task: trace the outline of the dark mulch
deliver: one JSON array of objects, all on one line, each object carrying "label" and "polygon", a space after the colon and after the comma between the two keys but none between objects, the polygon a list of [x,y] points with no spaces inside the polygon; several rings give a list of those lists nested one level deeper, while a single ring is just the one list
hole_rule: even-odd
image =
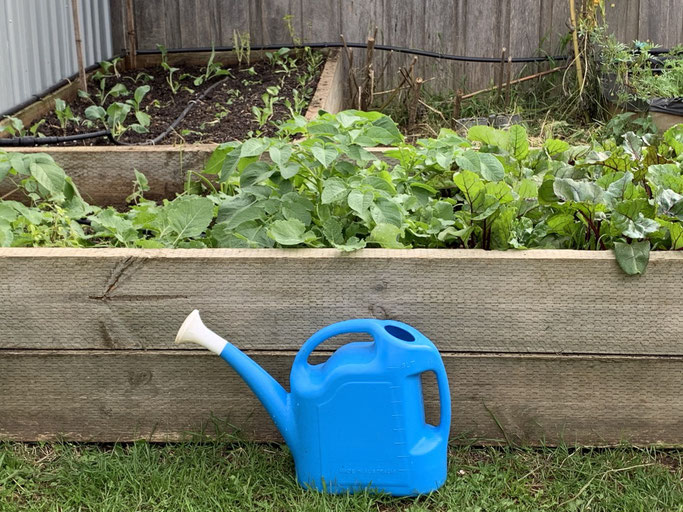
[{"label": "dark mulch", "polygon": [[[289,119],[291,114],[283,102],[286,97],[294,106],[293,91],[298,88],[300,95],[307,89],[309,102],[317,85],[320,73],[302,89],[297,80],[298,71],[304,72],[303,66],[288,75],[277,73],[265,61],[253,65],[254,74],[246,69],[231,68],[232,77],[217,77],[199,86],[194,85],[194,77],[203,74],[204,70],[200,67],[184,67],[174,75],[177,80],[184,73],[191,75],[181,81],[182,85],[193,91],[182,88],[175,96],[167,82],[167,73],[161,66],[120,73],[120,78],[107,78],[106,89],[110,90],[117,82],[123,82],[131,93],[128,97],[108,98],[105,103],[105,109],[115,101],[124,102],[131,97],[136,88],[142,85],[151,85],[151,90],[143,99],[142,108],[152,117],[148,134],[139,134],[130,129],[120,137],[120,141],[129,144],[140,144],[163,133],[183,111],[191,100],[195,100],[207,89],[218,82],[226,80],[195,105],[176,129],[158,144],[200,143],[218,143],[235,140],[243,140],[251,135],[272,136],[277,130],[276,123]],[[70,123],[63,131],[56,114],[52,111],[38,130],[46,136],[59,136],[80,134],[104,129],[101,125],[94,128]],[[252,106],[264,107],[262,96],[270,86],[280,86],[280,99],[275,105],[274,113],[269,123],[260,129],[252,110]],[[93,103],[80,97],[69,104],[75,116],[86,120],[85,111]],[[63,143],[63,145],[113,145],[106,137],[77,142]],[[94,95],[99,89],[99,85],[90,78],[89,91]],[[140,73],[151,75],[152,79],[144,82],[140,79],[136,80]],[[132,110],[126,121],[128,125],[136,122]]]}]

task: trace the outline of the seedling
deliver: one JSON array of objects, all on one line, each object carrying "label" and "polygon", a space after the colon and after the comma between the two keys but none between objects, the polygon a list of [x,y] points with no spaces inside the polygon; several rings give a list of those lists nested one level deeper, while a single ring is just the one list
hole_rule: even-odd
[{"label": "seedling", "polygon": [[68,104],[63,100],[58,97],[55,101],[55,113],[58,119],[61,128],[65,131],[70,121],[79,124],[80,119],[73,114],[72,110]]},{"label": "seedling", "polygon": [[138,204],[142,200],[144,200],[144,192],[150,191],[148,180],[144,174],[140,172],[136,169],[134,169],[135,178],[133,181],[133,193],[126,198],[126,202],[129,204],[133,203]]},{"label": "seedling", "polygon": [[250,36],[249,32],[242,33],[234,29],[233,34],[233,47],[237,57],[239,66],[240,68],[245,61],[248,66],[250,65],[251,48],[250,43]]},{"label": "seedling", "polygon": [[148,129],[151,119],[149,115],[141,109],[141,104],[146,94],[150,91],[151,87],[147,85],[136,88],[133,99],[128,100],[125,102],[134,109],[134,114],[139,123],[130,126],[130,128],[139,133],[148,133]]},{"label": "seedling", "polygon": [[207,82],[216,77],[221,76],[230,76],[232,75],[230,71],[222,68],[222,64],[214,62],[216,53],[214,48],[212,48],[212,52],[210,58],[206,67],[204,75],[202,75],[195,77],[194,84],[195,86],[199,86],[206,82]]},{"label": "seedling", "polygon": [[122,59],[118,57],[108,61],[103,61],[99,63],[100,67],[98,71],[94,73],[93,77],[95,80],[99,80],[113,77],[118,79],[120,78],[120,74],[118,70],[118,66]]},{"label": "seedling", "polygon": [[306,109],[308,102],[305,92],[302,96],[297,89],[293,89],[293,104],[289,99],[285,100],[285,105],[288,109],[293,118],[294,116],[299,115]]},{"label": "seedling", "polygon": [[297,66],[297,59],[291,56],[289,48],[282,48],[275,53],[267,52],[265,55],[272,69],[274,69],[279,66],[281,68],[274,71],[277,73],[282,73],[289,75]]},{"label": "seedling", "polygon": [[18,118],[11,116],[4,116],[11,123],[0,128],[0,133],[6,132],[13,137],[22,137],[30,135],[33,136],[42,136],[43,134],[38,131],[41,125],[42,125],[46,122],[44,119],[34,124],[27,130],[23,122]]},{"label": "seedling", "polygon": [[[92,121],[100,121],[107,129],[111,131],[113,136],[117,138],[121,136],[129,128],[125,126],[125,121],[131,110],[131,106],[125,103],[115,102],[110,105],[106,110],[100,106],[90,106],[85,110],[86,117]],[[136,131],[134,125],[130,127]]]},{"label": "seedling", "polygon": [[276,86],[267,87],[267,92],[261,96],[264,104],[263,109],[256,106],[252,106],[252,112],[256,121],[261,129],[273,116],[275,103],[281,99],[277,96],[281,89]]}]

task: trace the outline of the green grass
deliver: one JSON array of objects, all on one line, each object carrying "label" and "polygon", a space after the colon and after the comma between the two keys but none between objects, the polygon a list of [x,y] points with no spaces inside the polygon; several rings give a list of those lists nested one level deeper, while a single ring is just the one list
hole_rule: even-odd
[{"label": "green grass", "polygon": [[605,450],[572,450],[567,448],[523,449],[456,447],[451,450],[448,481],[444,487],[431,495],[407,500],[368,494],[332,496],[302,490],[295,482],[293,462],[285,447],[238,442],[215,442],[156,445],[142,442],[128,445],[36,444],[0,443],[0,512],[23,511],[224,511],[267,510],[290,511],[392,511],[396,510],[514,511],[683,511],[683,451],[661,451],[625,447]]}]

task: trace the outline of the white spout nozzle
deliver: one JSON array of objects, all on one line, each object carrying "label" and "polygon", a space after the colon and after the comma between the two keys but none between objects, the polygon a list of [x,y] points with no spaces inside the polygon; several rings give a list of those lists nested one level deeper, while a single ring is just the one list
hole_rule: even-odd
[{"label": "white spout nozzle", "polygon": [[179,330],[175,340],[176,344],[189,342],[198,344],[204,347],[214,353],[220,355],[228,342],[216,334],[205,326],[202,321],[198,310],[194,310],[185,320]]}]

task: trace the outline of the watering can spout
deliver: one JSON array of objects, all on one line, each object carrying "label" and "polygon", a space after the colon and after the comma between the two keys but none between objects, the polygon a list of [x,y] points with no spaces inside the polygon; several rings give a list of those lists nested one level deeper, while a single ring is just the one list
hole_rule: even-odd
[{"label": "watering can spout", "polygon": [[252,359],[236,347],[206,327],[200,317],[198,310],[194,310],[186,319],[178,331],[175,342],[180,343],[190,342],[198,344],[220,356],[240,375],[264,406],[282,435],[286,443],[291,447],[295,446],[294,441],[294,421],[290,401],[290,395],[285,390],[274,378]]}]

